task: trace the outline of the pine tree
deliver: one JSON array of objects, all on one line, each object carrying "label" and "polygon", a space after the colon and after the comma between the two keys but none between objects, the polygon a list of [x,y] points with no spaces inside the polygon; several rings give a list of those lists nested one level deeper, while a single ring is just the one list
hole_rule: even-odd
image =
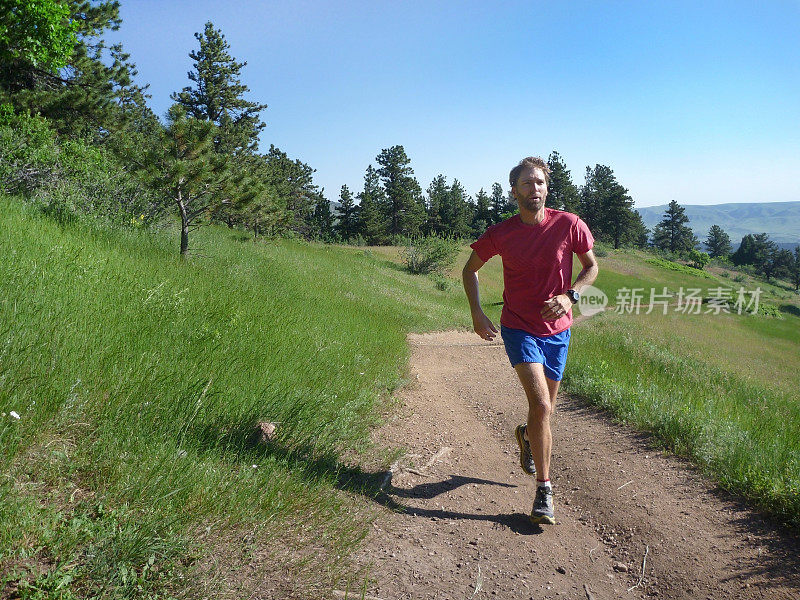
[{"label": "pine tree", "polygon": [[631,223],[629,226],[628,236],[631,244],[636,247],[645,248],[649,245],[649,231],[644,222],[641,215],[638,211],[633,210],[633,218]]},{"label": "pine tree", "polygon": [[751,265],[755,267],[757,271],[762,272],[771,255],[777,251],[777,246],[774,242],[770,240],[767,233],[761,233],[757,234],[746,234],[742,239],[738,249],[731,256],[731,260],[736,266],[745,265]]},{"label": "pine tree", "polygon": [[365,174],[363,191],[359,194],[358,233],[365,238],[368,244],[373,245],[386,244],[388,237],[388,223],[383,208],[387,201],[380,184],[380,180],[377,170],[370,164]]},{"label": "pine tree", "polygon": [[162,192],[177,206],[181,221],[180,255],[185,257],[188,252],[190,231],[199,219],[211,209],[213,205],[226,199],[231,181],[228,157],[214,152],[215,126],[210,122],[187,116],[181,106],[173,105],[168,113],[168,125],[163,134],[162,147],[153,151],[149,161],[154,186]]},{"label": "pine tree", "polygon": [[342,185],[340,193],[339,206],[337,207],[338,219],[335,229],[342,240],[347,241],[356,235],[357,231],[357,208],[355,204],[353,196],[347,185]]},{"label": "pine tree", "polygon": [[264,157],[265,165],[262,176],[273,191],[273,197],[280,205],[281,219],[277,225],[278,233],[290,231],[305,237],[313,237],[316,226],[314,220],[314,211],[322,194],[313,181],[314,169],[298,159],[293,160],[284,152],[272,144],[270,150]]},{"label": "pine tree", "polygon": [[796,246],[794,250],[794,259],[790,269],[790,279],[794,286],[796,291],[800,291],[800,246]]},{"label": "pine tree", "polygon": [[[8,102],[19,112],[37,113],[48,119],[59,133],[96,142],[103,142],[133,114],[129,107],[132,102],[137,104],[137,111],[144,106],[146,86],[140,87],[133,82],[135,68],[119,44],[108,47],[102,35],[109,29],[117,30],[121,23],[118,1],[91,2],[86,0],[70,0],[57,5],[67,7],[74,44],[67,52],[62,48],[48,59],[57,61],[47,65],[47,57],[36,57],[33,46],[42,43],[41,35],[48,37],[61,35],[57,29],[47,33],[44,27],[15,52],[6,47],[8,59],[0,60],[0,103]],[[0,18],[0,49],[5,37],[10,45],[18,34],[28,38],[23,29],[3,34],[3,17],[12,19],[4,25],[16,27],[22,23],[13,23],[14,12],[3,7]],[[54,4],[45,0],[13,0],[14,4],[38,9]],[[63,56],[67,57],[65,69],[54,68],[63,65]]]},{"label": "pine tree", "polygon": [[578,213],[588,226],[597,240],[602,240],[606,234],[604,229],[605,221],[603,217],[603,203],[605,196],[609,194],[612,186],[616,182],[610,168],[599,164],[592,168],[587,165],[585,173],[585,182],[580,191],[580,204]]},{"label": "pine tree", "polygon": [[547,199],[547,205],[552,208],[575,213],[579,208],[579,192],[572,180],[570,172],[566,167],[561,157],[557,151],[553,151],[548,158],[548,165],[551,171]]},{"label": "pine tree", "polygon": [[720,257],[720,258],[729,256],[731,253],[731,241],[729,235],[719,226],[715,224],[709,230],[707,239],[705,243],[710,257],[715,258]]},{"label": "pine tree", "polygon": [[454,179],[449,189],[447,199],[443,207],[442,219],[443,231],[446,235],[461,238],[465,238],[471,235],[470,226],[470,216],[468,209],[469,198],[465,189],[457,179]]},{"label": "pine tree", "polygon": [[476,203],[474,215],[471,224],[472,231],[476,236],[480,236],[492,222],[492,214],[490,208],[490,198],[481,187],[476,197]]},{"label": "pine tree", "polygon": [[770,257],[770,259],[765,270],[765,274],[768,280],[772,277],[781,278],[790,278],[794,262],[794,257],[791,251],[787,249],[777,249]]},{"label": "pine tree", "polygon": [[389,233],[393,236],[413,236],[418,235],[425,220],[425,211],[420,185],[414,177],[410,162],[402,146],[397,145],[390,148],[382,150],[376,159],[379,166],[378,173],[382,180],[385,193],[388,200],[388,207]]},{"label": "pine tree", "polygon": [[322,192],[319,192],[314,199],[313,225],[312,236],[324,242],[332,242],[334,230],[333,223],[333,217],[329,202]]},{"label": "pine tree", "polygon": [[277,235],[289,229],[292,216],[288,213],[286,197],[279,196],[276,182],[285,183],[275,174],[276,166],[270,161],[270,156],[241,154],[229,158],[234,165],[234,170],[241,177],[239,188],[229,204],[221,205],[211,218],[216,221],[224,222],[230,226],[240,226],[253,232],[255,240],[261,236],[272,236]]},{"label": "pine tree", "polygon": [[184,107],[190,116],[210,121],[218,127],[219,135],[215,143],[217,151],[231,153],[244,151],[255,152],[258,146],[258,135],[265,126],[258,114],[268,106],[245,100],[243,96],[250,90],[241,81],[241,70],[248,62],[237,62],[229,53],[230,46],[220,29],[215,29],[211,22],[207,22],[203,33],[194,33],[200,45],[199,50],[190,52],[189,56],[194,62],[194,69],[188,73],[188,77],[196,85],[184,87],[182,91],[171,95],[171,99]]},{"label": "pine tree", "polygon": [[623,245],[633,244],[637,243],[641,231],[639,225],[642,224],[641,218],[634,209],[634,201],[628,194],[628,190],[617,183],[606,197],[603,208],[603,215],[606,222],[605,228],[615,249],[619,248]]},{"label": "pine tree", "polygon": [[661,222],[654,228],[653,237],[653,246],[674,253],[686,252],[697,247],[698,242],[691,229],[686,225],[690,220],[685,214],[685,209],[674,200],[672,200],[664,214]]},{"label": "pine tree", "polygon": [[503,220],[503,214],[509,210],[508,200],[500,183],[495,182],[492,186],[492,193],[490,203],[491,217],[492,224],[498,223]]},{"label": "pine tree", "polygon": [[446,178],[441,174],[438,174],[427,188],[427,216],[425,228],[425,233],[429,235],[442,233],[444,226],[442,219],[443,209],[448,203],[449,189],[446,182]]},{"label": "pine tree", "polygon": [[634,209],[634,203],[627,190],[617,180],[612,170],[607,166],[598,164],[594,168],[586,167],[586,182],[580,192],[580,203],[578,213],[587,224],[597,240],[611,244],[616,248],[626,245],[640,245],[647,232],[639,214]]}]

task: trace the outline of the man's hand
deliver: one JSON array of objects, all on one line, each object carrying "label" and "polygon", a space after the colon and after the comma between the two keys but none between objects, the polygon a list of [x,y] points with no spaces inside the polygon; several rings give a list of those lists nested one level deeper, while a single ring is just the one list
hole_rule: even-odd
[{"label": "man's hand", "polygon": [[545,301],[544,306],[541,311],[541,314],[544,320],[555,320],[564,316],[572,309],[572,303],[569,297],[565,294],[560,294]]},{"label": "man's hand", "polygon": [[488,341],[492,341],[497,335],[498,331],[490,319],[482,312],[477,315],[473,315],[473,327],[475,332],[482,338]]}]

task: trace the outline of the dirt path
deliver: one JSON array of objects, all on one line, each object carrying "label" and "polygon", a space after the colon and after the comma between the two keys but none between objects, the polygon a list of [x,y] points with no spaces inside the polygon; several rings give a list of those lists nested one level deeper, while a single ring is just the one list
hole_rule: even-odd
[{"label": "dirt path", "polygon": [[471,332],[448,332],[410,337],[413,383],[403,390],[404,411],[374,434],[381,443],[409,448],[385,489],[399,510],[385,509],[356,559],[361,565],[369,565],[373,581],[366,594],[380,600],[499,598],[505,599],[574,598],[800,598],[800,543],[715,488],[679,458],[661,455],[645,437],[614,424],[604,414],[561,395],[553,421],[554,446],[553,471],[557,526],[534,527],[528,522],[535,482],[521,471],[513,429],[526,415],[525,399],[501,345],[483,342]]}]

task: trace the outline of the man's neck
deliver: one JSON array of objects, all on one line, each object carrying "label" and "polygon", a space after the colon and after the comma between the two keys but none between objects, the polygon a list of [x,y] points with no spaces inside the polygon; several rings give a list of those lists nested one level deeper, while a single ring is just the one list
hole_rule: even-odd
[{"label": "man's neck", "polygon": [[526,210],[521,207],[519,212],[522,222],[529,225],[537,225],[541,223],[545,218],[545,208],[543,205],[540,210],[536,212]]}]

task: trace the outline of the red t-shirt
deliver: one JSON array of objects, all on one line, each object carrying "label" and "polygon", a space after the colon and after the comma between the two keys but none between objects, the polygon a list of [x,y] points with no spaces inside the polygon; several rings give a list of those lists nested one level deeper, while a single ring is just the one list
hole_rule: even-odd
[{"label": "red t-shirt", "polygon": [[544,306],[544,301],[554,296],[565,293],[571,287],[573,254],[587,253],[593,246],[594,239],[586,224],[577,215],[545,207],[545,217],[541,223],[534,225],[525,224],[518,214],[500,223],[490,226],[486,232],[470,246],[484,262],[498,254],[502,257],[504,279],[503,308],[501,316],[501,324],[507,327],[523,330],[537,336],[547,336],[559,333],[569,328],[572,322],[572,310],[556,320],[545,321],[540,312]]}]

